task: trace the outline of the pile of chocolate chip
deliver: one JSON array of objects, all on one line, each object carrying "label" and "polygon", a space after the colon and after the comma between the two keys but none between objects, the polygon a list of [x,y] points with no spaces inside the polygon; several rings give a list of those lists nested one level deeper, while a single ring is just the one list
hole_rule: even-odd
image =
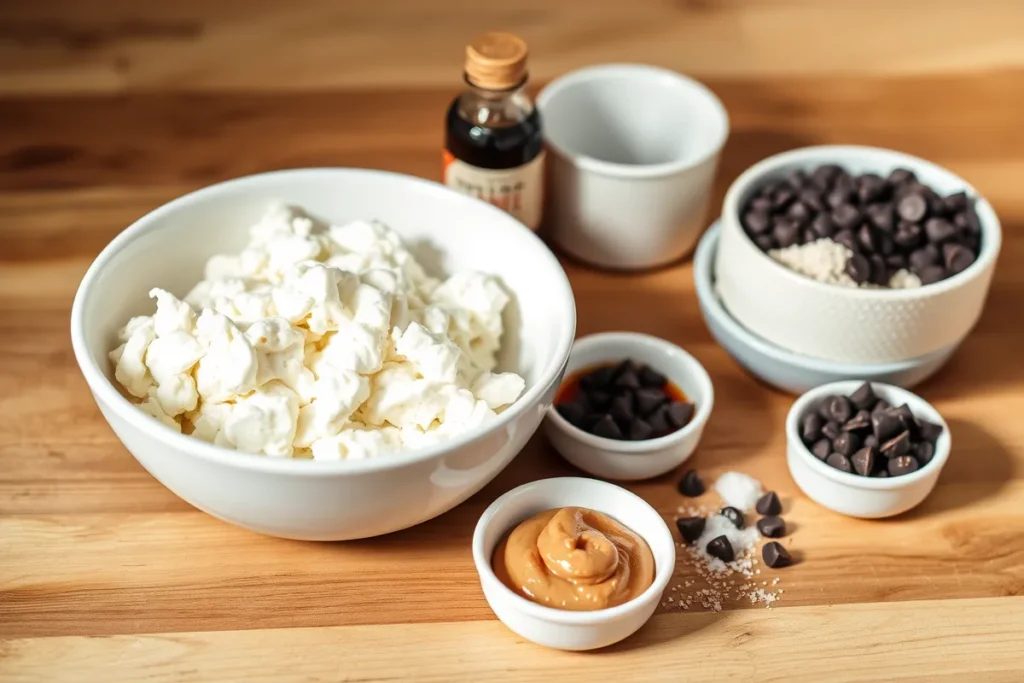
[{"label": "pile of chocolate chip", "polygon": [[895,271],[906,269],[917,275],[924,285],[934,283],[963,271],[977,259],[981,240],[981,227],[971,199],[962,191],[943,197],[917,180],[910,170],[898,167],[885,178],[873,173],[853,175],[836,164],[818,166],[809,173],[801,169],[793,170],[780,180],[771,180],[760,187],[742,210],[741,223],[755,244],[764,252],[828,238],[849,248],[853,253],[845,265],[845,273],[858,284],[869,283],[885,286]]},{"label": "pile of chocolate chip", "polygon": [[936,442],[943,430],[942,426],[914,416],[906,404],[896,407],[877,397],[870,383],[865,383],[848,397],[839,395],[826,398],[817,409],[802,416],[799,425],[801,439],[815,456],[830,466],[844,472],[865,476],[878,477],[899,476],[909,474],[927,465],[934,458]]},{"label": "pile of chocolate chip", "polygon": [[556,404],[557,411],[570,423],[586,432],[602,437],[619,440],[641,440],[659,437],[683,428],[693,417],[695,406],[690,402],[674,400],[668,389],[667,377],[648,366],[628,359],[614,365],[600,366],[581,375],[578,381],[579,391],[570,402]]}]

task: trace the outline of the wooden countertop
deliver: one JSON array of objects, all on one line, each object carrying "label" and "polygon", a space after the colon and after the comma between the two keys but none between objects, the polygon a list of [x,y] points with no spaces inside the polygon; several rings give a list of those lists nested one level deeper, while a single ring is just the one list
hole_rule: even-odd
[{"label": "wooden countertop", "polygon": [[[12,0],[0,6],[0,550],[0,681],[173,681],[484,680],[1024,681],[1024,329],[1024,133],[1024,5],[1017,1],[710,0],[613,2],[526,0],[514,3],[200,1],[145,3]],[[388,537],[342,544],[301,543],[262,537],[209,518],[175,497],[140,468],[105,425],[74,363],[68,339],[68,312],[79,279],[98,250],[136,217],[190,189],[253,171],[309,165],[370,166],[436,178],[443,109],[459,84],[461,45],[473,33],[498,26],[521,32],[533,48],[532,71],[538,83],[577,66],[606,61],[643,61],[669,66],[704,79],[725,101],[734,126],[720,171],[716,197],[744,167],[771,153],[807,144],[837,142],[890,146],[931,159],[966,177],[989,198],[1003,221],[1006,238],[985,315],[945,370],[919,389],[950,421],[956,448],[935,492],[921,507],[896,519],[876,522],[842,519],[799,495],[785,468],[782,423],[792,399],[748,378],[710,338],[697,309],[687,264],[640,276],[612,276],[566,263],[579,307],[579,333],[631,328],[682,343],[707,366],[717,387],[716,409],[693,463],[710,478],[730,468],[749,472],[783,494],[800,565],[761,575],[785,590],[772,610],[731,600],[721,613],[665,608],[636,636],[599,654],[562,654],[524,643],[495,620],[479,590],[467,545],[477,516],[500,492],[537,477],[572,472],[538,436],[487,489],[447,515]],[[680,502],[671,476],[631,487],[671,518]],[[682,561],[674,584],[697,578]]]}]

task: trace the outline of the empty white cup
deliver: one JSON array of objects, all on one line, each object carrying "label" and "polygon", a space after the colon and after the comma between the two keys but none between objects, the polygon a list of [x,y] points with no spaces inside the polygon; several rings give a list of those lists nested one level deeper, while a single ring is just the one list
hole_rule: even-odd
[{"label": "empty white cup", "polygon": [[653,66],[621,64],[590,67],[557,78],[537,98],[549,155],[549,196],[544,219],[545,230],[558,247],[576,258],[603,267],[628,270],[649,268],[669,263],[682,257],[693,247],[706,226],[707,209],[720,153],[729,133],[728,115],[718,98],[703,84],[675,72]]}]

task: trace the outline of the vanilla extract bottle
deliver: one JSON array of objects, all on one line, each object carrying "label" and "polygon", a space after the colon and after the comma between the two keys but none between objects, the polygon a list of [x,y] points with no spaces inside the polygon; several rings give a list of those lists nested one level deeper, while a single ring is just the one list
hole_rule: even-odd
[{"label": "vanilla extract bottle", "polygon": [[464,75],[468,88],[455,98],[447,113],[445,143],[443,155],[443,183],[455,190],[481,198],[508,212],[533,230],[538,229],[542,214],[544,176],[543,172],[544,156],[540,117],[524,88],[528,79],[526,43],[517,36],[506,33],[489,33],[477,37],[467,45]]}]

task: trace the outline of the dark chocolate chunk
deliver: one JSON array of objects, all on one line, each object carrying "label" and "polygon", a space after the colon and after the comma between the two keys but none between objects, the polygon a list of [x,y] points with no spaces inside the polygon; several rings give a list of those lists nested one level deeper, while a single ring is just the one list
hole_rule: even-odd
[{"label": "dark chocolate chunk", "polygon": [[822,428],[822,432],[823,436],[831,440],[833,440],[839,436],[842,432],[840,424],[836,421],[830,420],[825,423]]},{"label": "dark chocolate chunk", "polygon": [[762,550],[762,556],[765,564],[771,568],[783,568],[792,565],[792,558],[788,551],[778,542],[773,541],[765,544]]},{"label": "dark chocolate chunk", "polygon": [[857,252],[860,248],[859,242],[852,230],[838,230],[832,237],[833,241],[846,247],[852,251]]},{"label": "dark chocolate chunk", "polygon": [[582,424],[587,413],[582,406],[574,402],[556,404],[556,411],[567,421],[578,428]]},{"label": "dark chocolate chunk", "polygon": [[957,213],[963,211],[968,207],[969,201],[966,193],[961,191],[945,197],[943,201],[948,213]]},{"label": "dark chocolate chunk", "polygon": [[946,278],[946,270],[941,266],[937,265],[933,265],[920,270],[917,274],[923,285],[933,284]]},{"label": "dark chocolate chunk", "polygon": [[663,404],[648,415],[645,418],[656,434],[663,434],[670,431],[671,427],[667,413],[667,406]]},{"label": "dark chocolate chunk", "polygon": [[919,193],[914,193],[903,196],[897,203],[897,212],[902,219],[911,222],[919,222],[924,218],[927,212],[928,206],[925,196]]},{"label": "dark chocolate chunk", "polygon": [[845,456],[850,456],[861,447],[861,440],[854,432],[844,432],[837,437],[833,443],[833,447],[834,451]]},{"label": "dark chocolate chunk", "polygon": [[812,443],[819,439],[821,435],[821,431],[823,424],[822,418],[817,413],[808,413],[803,418],[801,424],[801,437],[805,443]]},{"label": "dark chocolate chunk", "polygon": [[867,282],[871,279],[871,264],[867,257],[858,253],[854,253],[848,260],[845,266],[845,273],[858,285]]},{"label": "dark chocolate chunk", "polygon": [[698,497],[706,491],[705,485],[695,470],[688,470],[679,483],[678,490],[682,495],[689,497]]},{"label": "dark chocolate chunk", "polygon": [[812,216],[812,213],[808,207],[799,201],[796,201],[791,204],[786,214],[788,217],[802,227],[806,226],[809,222]]},{"label": "dark chocolate chunk", "polygon": [[723,508],[717,513],[720,515],[727,518],[737,529],[743,529],[745,522],[743,512],[734,507],[728,506]]},{"label": "dark chocolate chunk", "polygon": [[820,460],[824,461],[832,451],[832,446],[829,440],[824,438],[814,443],[811,449],[812,454]]},{"label": "dark chocolate chunk", "polygon": [[892,406],[884,399],[879,399],[879,400],[871,411],[872,418],[876,412],[882,412],[890,410]]},{"label": "dark chocolate chunk", "polygon": [[894,187],[902,185],[908,182],[915,181],[916,177],[914,173],[908,169],[902,168],[896,168],[891,172],[887,178],[887,182]]},{"label": "dark chocolate chunk", "polygon": [[644,388],[636,391],[634,395],[636,407],[636,411],[640,416],[645,417],[649,415],[667,401],[667,397],[663,391],[659,389],[649,388]]},{"label": "dark chocolate chunk", "polygon": [[780,188],[773,196],[773,208],[779,212],[784,211],[795,198],[796,194],[792,188]]},{"label": "dark chocolate chunk", "polygon": [[644,365],[640,370],[638,375],[641,386],[645,389],[663,389],[667,381],[666,376],[652,369],[649,365]]},{"label": "dark chocolate chunk", "polygon": [[935,444],[943,429],[942,425],[929,422],[923,419],[917,418],[918,430],[921,439],[930,443]]},{"label": "dark chocolate chunk", "polygon": [[609,413],[623,428],[631,422],[636,415],[634,407],[634,402],[633,395],[629,393],[620,393],[613,398],[611,405],[609,409]]},{"label": "dark chocolate chunk", "polygon": [[879,450],[886,457],[891,459],[897,457],[905,455],[910,452],[910,437],[909,432],[904,431],[896,436],[882,443]]},{"label": "dark chocolate chunk", "polygon": [[849,399],[844,396],[832,396],[828,401],[828,413],[830,418],[840,423],[844,423],[852,417],[854,413],[853,407]]},{"label": "dark chocolate chunk", "polygon": [[903,430],[908,431],[912,440],[917,440],[918,436],[917,431],[917,424],[912,412],[907,404],[904,404],[891,410],[900,419]]},{"label": "dark chocolate chunk", "polygon": [[774,491],[769,491],[759,498],[755,506],[756,511],[762,515],[777,515],[781,513],[782,509],[781,501]]},{"label": "dark chocolate chunk", "polygon": [[853,190],[849,188],[839,188],[837,187],[830,192],[826,197],[826,204],[833,210],[841,206],[849,204],[852,200],[854,196]]},{"label": "dark chocolate chunk", "polygon": [[620,440],[623,438],[622,431],[614,418],[610,415],[603,415],[591,429],[593,435],[605,438]]},{"label": "dark chocolate chunk", "polygon": [[852,467],[848,458],[840,453],[834,452],[828,456],[825,463],[834,468],[848,473],[852,472]]},{"label": "dark chocolate chunk", "polygon": [[628,439],[637,441],[647,439],[653,437],[653,428],[647,422],[640,418],[635,418],[630,421],[627,431]]},{"label": "dark chocolate chunk", "polygon": [[827,238],[832,236],[836,232],[836,227],[830,216],[826,213],[820,213],[811,221],[811,228],[820,238]]},{"label": "dark chocolate chunk", "polygon": [[860,211],[852,204],[848,203],[844,203],[833,209],[831,217],[837,227],[843,230],[852,230],[858,226],[861,222],[862,218]]},{"label": "dark chocolate chunk", "polygon": [[813,186],[805,188],[798,193],[798,200],[813,212],[822,212],[825,208],[825,203],[824,196],[821,190]]},{"label": "dark chocolate chunk", "polygon": [[706,552],[710,555],[724,562],[732,562],[735,556],[733,548],[727,536],[721,535],[711,540],[706,547]]},{"label": "dark chocolate chunk", "polygon": [[896,435],[903,429],[900,417],[892,412],[887,410],[873,412],[871,420],[873,433],[880,443],[884,443]]},{"label": "dark chocolate chunk", "polygon": [[859,410],[869,410],[877,403],[877,398],[870,383],[866,382],[849,396],[851,403]]},{"label": "dark chocolate chunk", "polygon": [[786,174],[785,181],[789,186],[795,190],[799,190],[810,183],[810,179],[807,173],[802,169],[795,169]]},{"label": "dark chocolate chunk", "polygon": [[869,476],[875,468],[876,453],[874,447],[863,447],[851,456],[851,464],[855,472],[863,476]]},{"label": "dark chocolate chunk", "polygon": [[891,476],[899,476],[911,473],[919,469],[919,463],[913,456],[907,455],[891,458],[888,462],[887,470]]},{"label": "dark chocolate chunk", "polygon": [[935,448],[933,444],[926,441],[921,441],[916,443],[915,443],[912,449],[912,454],[922,467],[928,464],[934,456],[935,452]]},{"label": "dark chocolate chunk", "polygon": [[857,194],[862,204],[869,204],[884,198],[886,191],[886,183],[881,177],[873,173],[867,173],[860,175],[857,179]]},{"label": "dark chocolate chunk", "polygon": [[865,410],[860,410],[849,420],[843,425],[842,430],[845,432],[855,432],[859,433],[868,431],[871,427],[871,414]]},{"label": "dark chocolate chunk", "polygon": [[706,526],[706,520],[702,517],[686,517],[676,519],[676,524],[682,539],[686,544],[691,544],[697,540],[702,534]]},{"label": "dark chocolate chunk", "polygon": [[948,241],[955,237],[957,230],[953,224],[947,220],[942,218],[929,218],[924,225],[925,234],[931,243],[938,245]]},{"label": "dark chocolate chunk", "polygon": [[966,247],[955,243],[943,244],[943,256],[947,271],[951,275],[961,272],[970,266],[976,258],[974,253]]},{"label": "dark chocolate chunk", "polygon": [[770,215],[763,212],[750,210],[743,217],[742,222],[745,228],[751,233],[757,235],[766,233],[772,226]]},{"label": "dark chocolate chunk", "polygon": [[916,247],[920,244],[922,233],[920,226],[914,223],[901,222],[896,230],[893,238],[896,245],[903,249],[912,249]]},{"label": "dark chocolate chunk", "polygon": [[640,388],[640,382],[635,370],[629,368],[619,373],[613,381],[613,385],[616,389],[635,390]]},{"label": "dark chocolate chunk", "polygon": [[896,227],[896,219],[893,205],[890,203],[884,203],[880,204],[872,204],[865,209],[865,214],[872,225],[879,230],[888,233],[892,233]]},{"label": "dark chocolate chunk", "polygon": [[786,531],[786,527],[783,518],[774,515],[764,517],[757,521],[756,525],[758,530],[763,537],[770,538],[776,538],[783,537]]},{"label": "dark chocolate chunk", "polygon": [[669,424],[673,427],[677,429],[681,428],[688,424],[694,413],[695,408],[694,404],[686,402],[674,401],[667,406],[666,414]]},{"label": "dark chocolate chunk", "polygon": [[776,221],[772,231],[772,235],[780,248],[786,248],[799,243],[802,226],[794,220],[787,218],[781,218]]},{"label": "dark chocolate chunk", "polygon": [[598,411],[604,411],[609,408],[614,395],[610,392],[602,390],[594,390],[589,392],[588,398],[593,408]]},{"label": "dark chocolate chunk", "polygon": [[827,164],[818,167],[811,172],[811,180],[814,185],[822,189],[829,189],[843,170],[837,165],[831,164]]}]

